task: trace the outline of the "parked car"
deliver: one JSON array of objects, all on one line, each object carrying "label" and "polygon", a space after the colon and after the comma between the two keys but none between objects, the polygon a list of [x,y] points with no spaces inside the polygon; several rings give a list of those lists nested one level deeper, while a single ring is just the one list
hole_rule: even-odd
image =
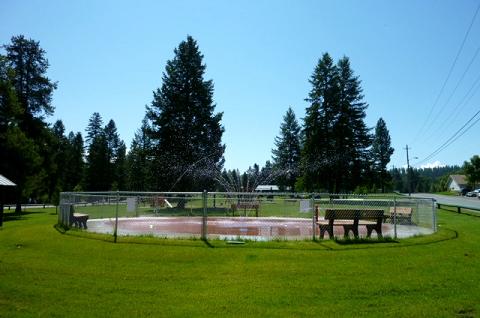
[{"label": "parked car", "polygon": [[467,197],[477,197],[478,195],[478,193],[473,191],[469,191],[471,192],[468,192],[464,195]]},{"label": "parked car", "polygon": [[462,196],[466,196],[467,193],[473,190],[470,189],[472,188],[463,188],[460,193]]}]

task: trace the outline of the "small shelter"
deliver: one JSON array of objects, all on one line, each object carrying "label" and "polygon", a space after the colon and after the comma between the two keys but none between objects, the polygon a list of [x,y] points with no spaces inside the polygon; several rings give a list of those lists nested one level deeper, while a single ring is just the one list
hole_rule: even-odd
[{"label": "small shelter", "polygon": [[8,187],[14,187],[17,185],[11,181],[7,178],[0,174],[0,227],[3,226],[3,217],[4,207],[4,203],[6,196],[6,194]]},{"label": "small shelter", "polygon": [[464,189],[467,188],[468,184],[467,180],[465,175],[450,175],[449,178],[448,182],[447,187],[450,191],[455,191],[460,192]]},{"label": "small shelter", "polygon": [[279,187],[276,185],[258,185],[255,189],[256,192],[275,192],[279,191]]}]

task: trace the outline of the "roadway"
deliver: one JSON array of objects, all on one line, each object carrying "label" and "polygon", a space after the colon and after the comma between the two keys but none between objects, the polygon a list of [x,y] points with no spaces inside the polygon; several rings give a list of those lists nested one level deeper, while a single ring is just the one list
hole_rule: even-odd
[{"label": "roadway", "polygon": [[476,209],[480,209],[480,199],[477,197],[472,197],[454,196],[444,195],[425,193],[415,193],[410,196],[414,197],[431,198],[435,199],[438,203],[442,204],[458,206]]}]

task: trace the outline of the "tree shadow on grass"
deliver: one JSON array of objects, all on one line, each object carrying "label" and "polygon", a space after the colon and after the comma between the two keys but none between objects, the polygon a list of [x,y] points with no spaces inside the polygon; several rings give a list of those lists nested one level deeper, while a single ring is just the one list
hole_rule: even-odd
[{"label": "tree shadow on grass", "polygon": [[33,211],[29,210],[25,211],[21,210],[23,211],[19,213],[11,212],[4,212],[3,217],[3,222],[17,221],[21,220],[25,220],[27,217],[28,216],[32,214],[36,214],[45,213],[42,211]]}]

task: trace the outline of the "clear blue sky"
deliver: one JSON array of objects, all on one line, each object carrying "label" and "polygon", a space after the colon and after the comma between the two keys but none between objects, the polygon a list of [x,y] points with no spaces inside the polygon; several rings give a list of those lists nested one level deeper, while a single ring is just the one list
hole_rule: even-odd
[{"label": "clear blue sky", "polygon": [[[11,36],[20,34],[39,41],[50,62],[49,77],[59,83],[54,95],[55,114],[47,120],[62,119],[67,130],[84,132],[92,112],[100,112],[105,122],[114,118],[122,139],[129,145],[145,113],[145,106],[152,101],[152,91],[161,86],[161,77],[167,60],[173,58],[173,50],[189,34],[197,40],[207,66],[206,78],[214,81],[216,110],[225,114],[223,118],[226,167],[244,170],[254,163],[262,165],[271,158],[273,142],[288,106],[292,106],[300,122],[307,106],[305,99],[311,87],[308,80],[322,52],[329,52],[336,61],[344,55],[350,57],[352,67],[361,80],[368,108],[366,122],[372,128],[381,116],[387,122],[395,151],[390,165],[401,166],[406,164],[405,144],[409,144],[411,157],[425,158],[446,140],[480,109],[479,81],[464,104],[458,106],[480,74],[480,56],[475,59],[455,91],[455,87],[480,45],[480,14],[476,19],[454,69],[437,104],[433,107],[478,5],[480,0],[412,1],[125,1],[30,1],[4,0],[0,3],[0,44],[9,43]],[[475,154],[480,154],[479,123],[444,151],[423,163],[461,164]]]}]

